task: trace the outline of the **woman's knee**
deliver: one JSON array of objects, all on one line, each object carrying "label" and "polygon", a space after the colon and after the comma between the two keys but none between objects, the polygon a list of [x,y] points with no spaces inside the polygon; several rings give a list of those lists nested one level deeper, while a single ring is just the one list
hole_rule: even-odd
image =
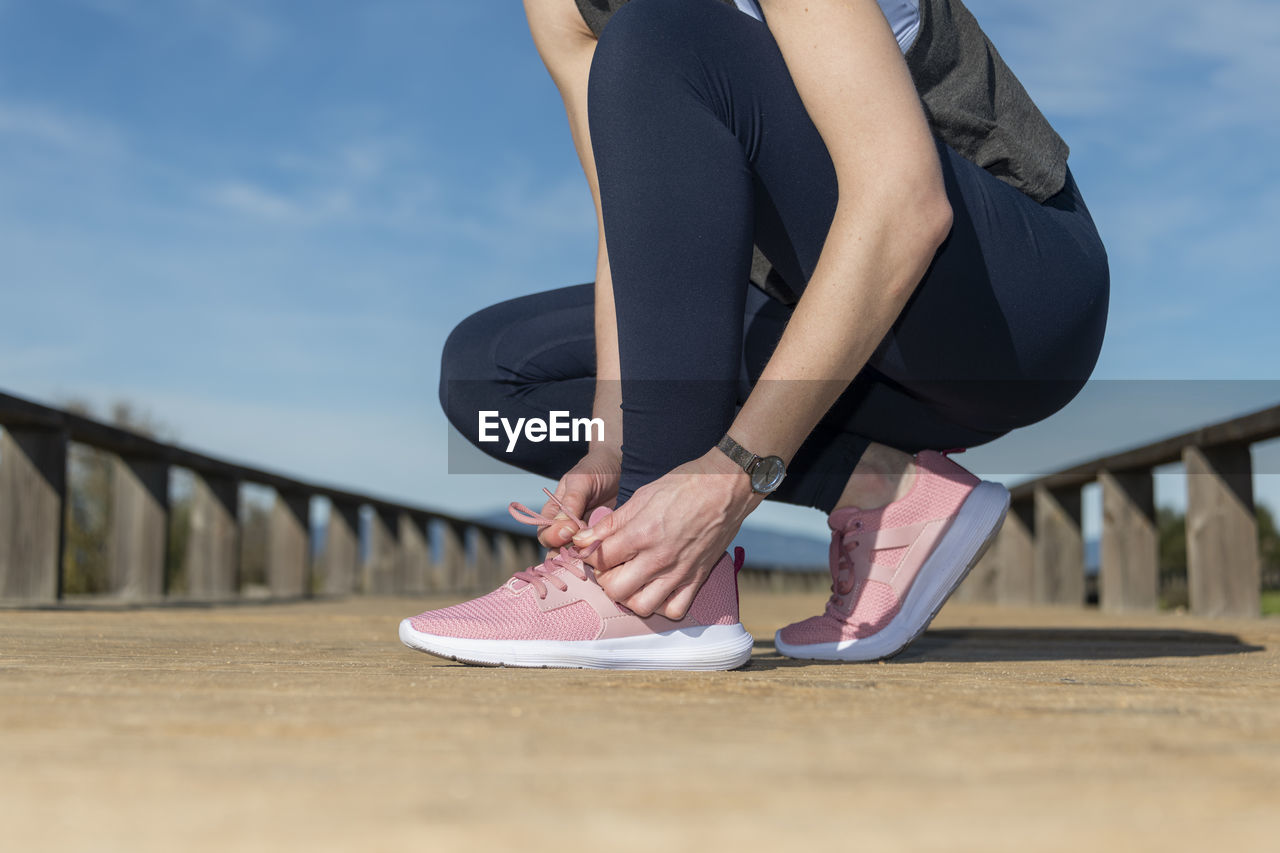
[{"label": "woman's knee", "polygon": [[653,85],[655,74],[680,72],[682,62],[697,60],[697,40],[708,33],[707,6],[721,6],[720,0],[631,0],[614,13],[601,35],[593,58],[590,76],[589,110],[615,99],[630,100],[629,90]]},{"label": "woman's knee", "polygon": [[474,425],[477,410],[497,408],[530,385],[592,374],[594,370],[593,315],[593,286],[588,283],[519,297],[492,305],[465,318],[448,335],[441,356],[439,397],[446,416],[455,426]]},{"label": "woman's knee", "polygon": [[481,397],[488,396],[490,387],[497,385],[496,365],[493,354],[493,344],[497,330],[495,312],[500,306],[490,306],[464,319],[448,335],[441,356],[439,394],[441,406],[448,420],[457,427],[475,417],[475,408]]}]

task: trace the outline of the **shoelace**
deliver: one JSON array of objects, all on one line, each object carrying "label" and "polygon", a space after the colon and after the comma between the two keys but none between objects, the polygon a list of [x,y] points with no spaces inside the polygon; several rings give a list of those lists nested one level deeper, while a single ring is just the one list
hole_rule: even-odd
[{"label": "shoelace", "polygon": [[[546,599],[548,582],[561,591],[567,590],[567,584],[553,573],[560,569],[567,570],[580,579],[587,580],[588,576],[583,560],[597,549],[600,543],[596,542],[581,551],[569,543],[563,546],[554,554],[549,554],[542,563],[517,572],[512,576],[533,585],[540,599]],[[512,502],[509,506],[509,512],[515,520],[541,528],[559,523],[558,519],[534,512],[518,502]],[[542,489],[562,512],[577,524],[579,528],[587,527],[585,522],[567,509],[549,489]]]},{"label": "shoelace", "polygon": [[861,535],[862,525],[861,521],[855,521],[851,530],[833,530],[828,559],[833,567],[832,594],[827,603],[827,612],[835,618],[842,619],[852,611],[851,597],[857,586],[852,555],[861,543],[856,537]]}]

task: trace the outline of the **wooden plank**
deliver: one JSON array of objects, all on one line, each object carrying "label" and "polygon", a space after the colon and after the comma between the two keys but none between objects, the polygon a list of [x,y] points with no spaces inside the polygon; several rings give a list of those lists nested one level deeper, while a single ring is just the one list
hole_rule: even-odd
[{"label": "wooden plank", "polygon": [[399,592],[401,587],[399,530],[397,516],[388,512],[375,509],[372,515],[369,531],[370,540],[363,571],[364,580],[363,591],[369,594],[394,594]]},{"label": "wooden plank", "polygon": [[106,548],[110,589],[113,594],[125,600],[144,602],[161,600],[165,594],[165,568],[169,528],[169,469],[167,464],[153,460],[116,456],[112,462],[110,520]]},{"label": "wooden plank", "polygon": [[1083,606],[1085,598],[1083,537],[1081,527],[1081,500],[1079,488],[1073,487],[1061,490],[1052,490],[1040,485],[1034,492],[1034,570],[1032,586],[1032,598],[1035,603]]},{"label": "wooden plank", "polygon": [[1107,611],[1149,611],[1157,609],[1159,586],[1158,557],[1158,533],[1155,516],[1154,481],[1150,469],[1141,471],[1113,472],[1102,471],[1099,478],[1102,491],[1103,517],[1099,586],[1100,606]]},{"label": "wooden plank", "polygon": [[61,569],[65,519],[64,502],[66,497],[68,437],[65,432],[19,427],[0,431],[0,599],[31,603],[55,602],[61,593]]},{"label": "wooden plank", "polygon": [[311,558],[310,511],[310,496],[303,493],[277,491],[270,517],[267,553],[267,583],[273,597],[295,598],[309,595],[311,588],[310,570]]},{"label": "wooden plank", "polygon": [[335,501],[331,502],[325,545],[321,561],[322,570],[318,585],[318,591],[326,595],[348,595],[355,591],[359,556],[359,508],[357,504]]},{"label": "wooden plank", "polygon": [[187,596],[196,600],[217,601],[235,598],[238,594],[239,542],[239,482],[195,473],[191,512],[191,526],[186,552]]},{"label": "wooden plank", "polygon": [[1053,489],[1062,489],[1081,486],[1094,481],[1102,470],[1116,471],[1148,469],[1180,460],[1185,447],[1194,446],[1203,448],[1223,446],[1246,445],[1280,436],[1280,406],[1274,406],[1236,418],[1213,424],[1142,446],[1106,456],[1012,487],[1011,491],[1015,498],[1030,497],[1038,484]]},{"label": "wooden plank", "polygon": [[423,594],[431,591],[431,566],[429,545],[425,526],[422,520],[406,512],[401,512],[398,516],[401,568],[402,592],[412,594]]},{"label": "wooden plank", "polygon": [[1256,617],[1260,615],[1260,561],[1257,542],[1257,525],[1254,507],[1250,451],[1246,444],[1229,447],[1211,448],[1186,447],[1183,454],[1188,486],[1187,529],[1188,582],[1191,612],[1209,618],[1234,617]]}]

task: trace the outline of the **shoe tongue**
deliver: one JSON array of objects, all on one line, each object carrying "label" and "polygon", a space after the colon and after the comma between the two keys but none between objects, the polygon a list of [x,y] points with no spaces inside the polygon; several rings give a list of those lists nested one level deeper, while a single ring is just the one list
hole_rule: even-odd
[{"label": "shoe tongue", "polygon": [[588,526],[590,527],[595,525],[601,520],[611,514],[612,511],[608,508],[601,505],[592,511],[588,519]]}]

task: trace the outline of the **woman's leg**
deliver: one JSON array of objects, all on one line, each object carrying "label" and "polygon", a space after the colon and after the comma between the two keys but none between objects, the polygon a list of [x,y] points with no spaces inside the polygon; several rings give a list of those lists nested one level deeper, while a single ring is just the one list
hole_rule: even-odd
[{"label": "woman's leg", "polygon": [[462,321],[448,337],[442,356],[439,394],[442,406],[451,424],[477,448],[496,458],[527,471],[557,480],[587,452],[586,443],[518,442],[509,454],[506,441],[492,443],[478,441],[479,412],[496,411],[513,422],[518,418],[548,418],[551,411],[568,411],[573,418],[591,416],[595,377],[593,286],[585,284],[524,296],[488,307]]},{"label": "woman's leg", "polygon": [[[623,371],[624,447],[622,496],[714,446],[731,421],[741,397],[736,378],[746,352],[748,373],[755,376],[785,323],[785,309],[777,307],[778,324],[763,320],[743,338],[751,244],[758,243],[794,291],[801,292],[815,265],[836,205],[835,175],[824,145],[806,114],[767,26],[713,0],[633,0],[614,16],[597,46],[589,96],[592,139],[600,181],[617,310]],[[877,441],[906,450],[980,443],[1049,415],[1072,397],[1092,369],[1106,321],[1106,256],[1073,182],[1056,198],[1041,206],[939,143],[944,178],[956,217],[953,230],[903,313],[868,365],[793,461],[782,498],[831,510],[867,444]]]}]

